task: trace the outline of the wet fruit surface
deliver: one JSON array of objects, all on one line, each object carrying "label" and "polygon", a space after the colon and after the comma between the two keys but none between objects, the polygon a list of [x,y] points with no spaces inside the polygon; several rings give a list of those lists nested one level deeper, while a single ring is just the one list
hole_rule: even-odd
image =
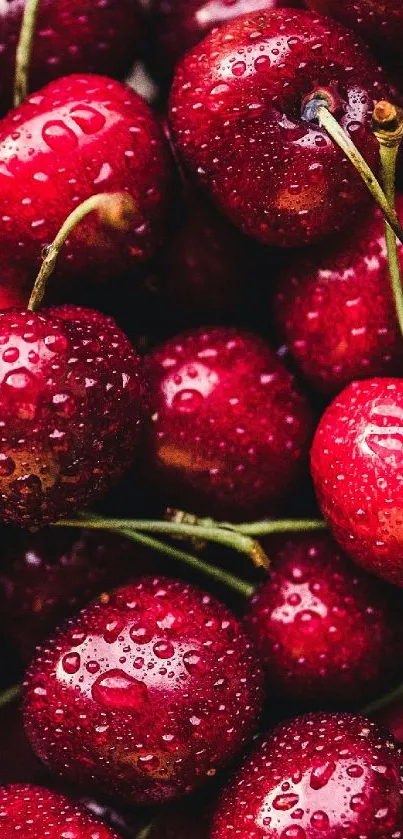
[{"label": "wet fruit surface", "polygon": [[[41,0],[39,10],[30,71],[30,90],[36,90],[53,79],[75,72],[100,72],[112,77],[123,78],[130,69],[138,48],[139,32],[138,14],[135,3],[129,0],[57,0]],[[25,5],[25,0],[5,0],[0,5],[0,107],[3,113],[12,106],[12,98],[16,47]]]},{"label": "wet fruit surface", "polygon": [[[390,287],[389,272],[385,247],[383,218],[379,210],[371,210],[370,214],[352,231],[323,245],[295,254],[282,274],[275,300],[275,313],[281,339],[287,346],[305,378],[315,389],[326,394],[336,393],[353,380],[379,375],[400,374],[403,358],[403,346]],[[398,214],[403,212],[403,196],[399,195],[397,201]],[[403,247],[399,246],[400,259],[403,268]]]},{"label": "wet fruit surface", "polygon": [[0,617],[3,637],[7,638],[18,652],[23,662],[27,663],[32,656],[36,645],[45,637],[65,618],[76,612],[97,594],[130,578],[145,572],[146,563],[140,552],[139,547],[129,540],[110,534],[90,531],[60,530],[48,528],[36,533],[17,532],[4,534],[0,575]]},{"label": "wet fruit surface", "polygon": [[51,839],[118,839],[118,835],[115,831],[104,825],[83,808],[64,796],[47,789],[30,785],[14,785],[0,788],[0,828],[2,839],[15,839],[16,835],[27,839]]},{"label": "wet fruit surface", "polygon": [[401,44],[403,36],[403,9],[400,0],[388,0],[387,4],[371,0],[307,0],[307,5],[320,12],[335,18],[351,29],[357,32],[363,40],[372,45],[377,51],[385,55],[394,54],[398,57],[401,53]]},{"label": "wet fruit surface", "polygon": [[272,561],[269,578],[248,603],[244,624],[259,651],[265,670],[269,695],[307,707],[361,707],[370,697],[379,696],[393,683],[403,679],[403,638],[402,597],[393,589],[361,571],[346,557],[328,534],[307,534],[285,539],[277,551],[269,551]]},{"label": "wet fruit surface", "polygon": [[101,280],[130,269],[154,253],[164,231],[171,172],[169,154],[159,125],[146,102],[125,85],[102,76],[88,75],[72,75],[55,81],[27,99],[19,108],[10,112],[0,125],[0,186],[2,197],[2,249],[0,257],[1,282],[5,285],[31,288],[36,266],[40,264],[42,249],[52,241],[69,212],[94,193],[124,191],[133,197],[137,213],[131,232],[106,229],[94,213],[81,223],[65,245],[58,261],[56,272],[59,278]]},{"label": "wet fruit surface", "polygon": [[403,755],[396,743],[386,739],[384,731],[367,719],[346,714],[322,714],[309,714],[280,725],[259,744],[224,792],[213,823],[212,839],[285,839],[400,839],[403,832],[403,797],[401,789],[403,776]]},{"label": "wet fruit surface", "polygon": [[139,358],[128,340],[112,319],[98,312],[69,306],[43,310],[41,314],[17,310],[0,313],[0,517],[4,522],[27,526],[39,525],[76,511],[106,490],[134,459],[138,444],[142,409],[143,384]]},{"label": "wet fruit surface", "polygon": [[354,382],[338,396],[324,413],[315,435],[312,450],[312,473],[319,502],[324,516],[328,519],[335,537],[346,551],[367,570],[399,586],[403,585],[402,545],[403,541],[403,478],[401,469],[403,437],[403,382],[399,379],[385,378]]},{"label": "wet fruit surface", "polygon": [[262,677],[259,663],[239,623],[223,605],[198,589],[162,578],[145,578],[86,608],[49,642],[40,648],[28,673],[25,694],[25,721],[27,733],[35,750],[48,767],[59,775],[133,803],[169,800],[206,782],[247,743],[257,725],[262,701]]},{"label": "wet fruit surface", "polygon": [[231,220],[245,232],[266,244],[293,246],[306,244],[345,227],[360,216],[369,196],[358,175],[318,123],[306,121],[302,117],[306,101],[321,90],[326,89],[334,113],[372,166],[377,167],[377,147],[369,124],[374,103],[386,92],[380,71],[363,45],[343,27],[327,18],[305,11],[281,9],[247,15],[216,29],[184,57],[177,67],[170,97],[170,118],[177,150],[191,171],[207,189]]},{"label": "wet fruit surface", "polygon": [[148,448],[147,471],[169,504],[223,517],[237,518],[265,512],[286,493],[302,468],[311,434],[311,414],[306,400],[296,389],[292,379],[263,340],[257,336],[228,327],[213,328],[179,334],[152,352],[145,361],[145,376],[149,382],[151,421],[148,428]]}]

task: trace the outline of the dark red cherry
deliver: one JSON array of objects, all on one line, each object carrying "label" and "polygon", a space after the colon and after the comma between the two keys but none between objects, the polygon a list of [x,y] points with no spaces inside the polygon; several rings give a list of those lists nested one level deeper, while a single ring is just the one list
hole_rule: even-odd
[{"label": "dark red cherry", "polygon": [[28,839],[74,839],[118,839],[118,834],[94,817],[84,808],[65,796],[48,789],[31,785],[16,784],[0,788],[0,827],[2,839],[14,839],[18,836]]},{"label": "dark red cherry", "polygon": [[189,170],[208,191],[230,219],[246,233],[266,244],[285,246],[304,245],[347,227],[360,218],[369,195],[358,174],[317,122],[307,120],[306,103],[322,92],[334,113],[372,167],[378,167],[378,147],[371,129],[371,118],[374,102],[388,94],[381,72],[365,47],[354,35],[339,24],[312,12],[282,9],[249,14],[216,29],[186,55],[177,67],[170,97],[170,119],[176,148]]},{"label": "dark red cherry", "polygon": [[323,14],[328,15],[338,20],[358,34],[378,52],[383,54],[390,59],[393,54],[398,58],[401,54],[401,45],[403,37],[403,7],[400,0],[390,0],[386,3],[371,2],[373,0],[306,0],[308,6]]},{"label": "dark red cherry", "polygon": [[403,638],[402,597],[395,590],[361,571],[345,556],[328,534],[303,534],[282,540],[275,552],[268,550],[272,560],[269,579],[258,590],[247,606],[244,623],[260,654],[267,678],[268,692],[281,702],[319,708],[362,707],[365,701],[380,695],[392,684],[403,678]]},{"label": "dark red cherry", "polygon": [[225,789],[214,818],[211,839],[293,839],[384,839],[399,839],[403,831],[403,752],[392,739],[386,739],[386,732],[365,718],[348,714],[317,713],[297,718],[280,725],[260,742]]},{"label": "dark red cherry", "polygon": [[25,688],[25,723],[28,736],[36,752],[48,768],[59,776],[131,803],[167,801],[206,783],[246,745],[256,728],[262,704],[262,674],[258,659],[238,621],[225,606],[203,591],[178,581],[146,577],[90,605],[39,649],[28,672]]},{"label": "dark red cherry", "polygon": [[258,336],[229,327],[212,327],[179,334],[151,352],[145,362],[145,373],[149,386],[151,420],[148,425],[146,471],[166,503],[225,518],[251,517],[267,511],[286,494],[302,468],[310,438],[312,420],[308,404],[296,388],[291,377],[264,341]]},{"label": "dark red cherry", "polygon": [[45,310],[38,314],[23,310],[0,311],[0,520],[21,526],[39,526],[78,510],[106,491],[133,462],[138,448],[142,415],[143,379],[139,358],[129,341],[113,319],[95,311],[69,306]]},{"label": "dark red cherry", "polygon": [[[130,69],[138,52],[140,39],[138,10],[133,0],[66,0],[40,0],[29,75],[30,90],[36,90],[52,80],[71,73],[82,72],[100,73],[117,78],[124,78]],[[7,0],[0,7],[0,109],[3,113],[12,105],[16,48],[21,26],[25,0]]]},{"label": "dark red cherry", "polygon": [[353,383],[334,399],[323,415],[316,432],[312,448],[312,473],[320,506],[337,540],[348,554],[368,571],[382,577],[396,585],[403,586],[403,379],[379,378]]},{"label": "dark red cherry", "polygon": [[[328,241],[321,247],[298,252],[282,272],[275,300],[275,314],[280,336],[306,380],[317,390],[326,394],[336,393],[353,380],[379,375],[399,374],[403,360],[403,343],[397,321],[390,286],[389,272],[384,240],[384,223],[380,211],[374,210],[354,228],[342,236]],[[403,214],[403,195],[399,195],[397,201],[398,213]],[[403,247],[399,245],[399,252],[403,269]]]},{"label": "dark red cherry", "polygon": [[97,282],[134,268],[142,261],[152,255],[160,244],[165,230],[171,175],[169,151],[159,124],[145,101],[125,85],[102,76],[72,75],[53,82],[30,97],[0,123],[0,171],[2,244],[0,256],[0,272],[2,285],[31,289],[36,269],[40,263],[42,249],[52,241],[68,214],[81,202],[95,193],[125,191],[133,197],[137,212],[131,231],[110,230],[101,224],[96,214],[89,215],[70,236],[59,258],[54,283],[60,278],[78,283],[90,280]]}]

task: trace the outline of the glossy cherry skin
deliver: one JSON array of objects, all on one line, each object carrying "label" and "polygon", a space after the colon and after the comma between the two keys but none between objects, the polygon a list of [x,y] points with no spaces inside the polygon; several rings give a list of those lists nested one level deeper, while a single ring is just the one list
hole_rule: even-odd
[{"label": "glossy cherry skin", "polygon": [[279,725],[259,743],[222,794],[213,823],[211,839],[285,839],[387,839],[399,839],[403,830],[403,754],[396,742],[386,739],[386,732],[376,724],[362,717],[347,714],[317,713],[297,718]]},{"label": "glossy cherry skin", "polygon": [[179,334],[149,354],[145,361],[145,375],[149,385],[150,411],[151,419],[147,428],[147,471],[158,491],[168,504],[224,518],[252,517],[265,512],[286,494],[302,468],[310,438],[312,417],[306,400],[297,390],[291,377],[261,337],[229,327],[213,327]]},{"label": "glossy cherry skin", "polygon": [[140,359],[127,338],[112,319],[95,311],[66,306],[33,313],[26,310],[0,311],[0,518],[3,522],[27,527],[39,526],[78,510],[99,496],[118,479],[134,460],[138,447],[143,407],[143,382]]},{"label": "glossy cherry skin", "polygon": [[98,594],[145,572],[147,563],[138,546],[129,540],[106,533],[48,528],[36,533],[21,531],[4,533],[0,572],[0,618],[3,637],[10,641],[24,663],[28,663],[32,656],[36,645],[51,633],[62,620],[76,612]]},{"label": "glossy cherry skin", "polygon": [[2,839],[14,839],[19,836],[29,839],[68,839],[119,839],[118,834],[94,817],[84,808],[65,796],[48,789],[31,785],[24,785],[16,784],[0,788],[0,822]]},{"label": "glossy cherry skin", "polygon": [[280,9],[276,11],[258,12],[240,18],[215,30],[184,57],[177,67],[170,98],[170,118],[176,148],[191,172],[207,189],[230,219],[245,232],[266,244],[285,246],[303,245],[340,230],[359,218],[369,196],[359,176],[318,123],[302,120],[305,102],[320,89],[326,88],[333,101],[335,115],[354,140],[370,165],[376,169],[378,150],[371,130],[370,119],[374,103],[385,92],[382,75],[367,50],[354,35],[335,22],[308,11]]},{"label": "glossy cherry skin", "polygon": [[390,59],[391,55],[400,56],[403,36],[403,8],[400,0],[388,0],[387,4],[362,0],[306,0],[308,6],[323,14],[328,15],[338,20],[350,29],[356,32],[362,39],[373,47],[376,51],[385,55]]},{"label": "glossy cherry skin", "polygon": [[[328,242],[321,247],[298,252],[290,261],[281,274],[275,300],[275,316],[280,336],[306,380],[318,391],[327,394],[335,394],[352,381],[379,375],[398,375],[402,369],[403,345],[390,286],[389,271],[385,247],[383,218],[379,210],[374,210],[349,232]],[[398,212],[403,213],[403,195],[397,199]],[[399,244],[399,254],[403,270],[403,246]]]},{"label": "glossy cherry skin", "polygon": [[137,210],[132,231],[121,231],[108,229],[94,213],[87,217],[69,238],[58,260],[54,282],[67,277],[71,283],[92,279],[96,282],[132,268],[152,254],[160,243],[165,226],[170,182],[170,161],[168,148],[159,125],[147,104],[127,86],[102,76],[88,75],[72,75],[53,82],[30,97],[0,123],[0,186],[2,197],[2,245],[0,259],[0,276],[3,285],[31,288],[36,269],[40,263],[42,248],[51,242],[67,215],[80,203],[94,193],[124,191],[133,196]]},{"label": "glossy cherry skin", "polygon": [[[82,72],[102,73],[115,78],[123,78],[131,68],[139,47],[139,13],[134,0],[45,0],[40,1],[29,74],[30,90],[36,90],[52,80],[71,73]],[[12,105],[16,47],[20,31],[25,0],[7,0],[0,5],[0,108],[3,113]]]},{"label": "glossy cherry skin", "polygon": [[148,10],[151,49],[153,54],[152,59],[152,68],[158,79],[164,81],[170,80],[176,65],[185,52],[198,43],[215,27],[242,15],[261,9],[276,9],[284,7],[301,7],[301,0],[186,0],[151,0]]},{"label": "glossy cherry skin", "polygon": [[351,557],[367,570],[384,578],[395,585],[403,586],[403,480],[402,469],[403,395],[403,379],[384,378],[354,382],[335,398],[322,417],[314,438],[311,456],[312,474],[319,503],[336,539]]},{"label": "glossy cherry skin", "polygon": [[283,541],[277,552],[269,552],[272,559],[269,577],[249,602],[243,622],[258,650],[265,670],[269,692],[279,700],[312,708],[362,707],[366,700],[380,695],[403,675],[402,655],[403,649],[403,620],[401,616],[403,601],[399,593],[358,569],[343,553],[328,534],[303,534]]},{"label": "glossy cherry skin", "polygon": [[258,722],[262,701],[262,673],[258,659],[238,621],[225,606],[195,587],[167,579],[145,577],[86,608],[39,649],[28,672],[25,688],[25,726],[33,748],[49,769],[60,776],[134,804],[168,801],[203,784],[248,743]]}]

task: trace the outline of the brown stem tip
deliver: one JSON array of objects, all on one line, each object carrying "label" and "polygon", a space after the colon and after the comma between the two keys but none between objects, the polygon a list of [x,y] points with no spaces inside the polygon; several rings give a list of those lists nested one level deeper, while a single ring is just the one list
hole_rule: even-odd
[{"label": "brown stem tip", "polygon": [[399,144],[403,135],[403,110],[387,100],[381,100],[375,105],[372,117],[374,133],[380,142],[392,146]]},{"label": "brown stem tip", "polygon": [[136,207],[134,199],[129,194],[123,193],[112,193],[105,197],[103,202],[98,209],[98,214],[101,221],[107,225],[115,229],[125,231],[129,230],[133,223],[136,213]]}]

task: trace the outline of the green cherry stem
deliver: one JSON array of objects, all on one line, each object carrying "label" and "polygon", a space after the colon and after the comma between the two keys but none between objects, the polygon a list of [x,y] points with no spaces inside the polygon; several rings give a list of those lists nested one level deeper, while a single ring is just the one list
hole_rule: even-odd
[{"label": "green cherry stem", "polygon": [[19,38],[16,53],[16,63],[14,85],[14,107],[19,106],[25,99],[28,93],[29,79],[29,70],[32,53],[33,43],[40,0],[26,0],[23,15]]},{"label": "green cherry stem", "polygon": [[269,560],[259,543],[250,537],[234,530],[214,524],[202,528],[198,525],[159,520],[115,519],[106,519],[94,517],[88,518],[81,518],[74,520],[62,520],[54,524],[60,527],[81,527],[98,530],[110,530],[116,532],[126,532],[126,536],[130,531],[153,534],[163,534],[175,538],[187,537],[199,539],[218,544],[235,550],[248,556],[256,567],[269,568]]},{"label": "green cherry stem", "polygon": [[22,688],[20,684],[16,684],[8,688],[0,693],[0,708],[1,708],[17,700],[21,695]]},{"label": "green cherry stem", "polygon": [[[395,195],[396,161],[403,135],[403,111],[387,101],[381,100],[375,107],[373,114],[374,133],[379,143],[382,178],[385,194],[391,208],[395,209]],[[402,282],[396,234],[385,221],[385,236],[391,285],[400,330],[403,336],[403,295]]]},{"label": "green cherry stem", "polygon": [[329,109],[329,104],[323,96],[319,96],[306,103],[303,115],[304,119],[308,121],[315,119],[319,122],[320,127],[324,128],[329,135],[350,161],[362,179],[374,199],[379,206],[385,218],[399,240],[403,243],[403,228],[394,209],[390,204],[380,184],[365,160],[347,133],[340,125]]},{"label": "green cherry stem", "polygon": [[376,700],[366,705],[361,711],[362,714],[369,716],[388,706],[398,699],[403,699],[403,684],[400,684],[397,688]]},{"label": "green cherry stem", "polygon": [[303,519],[299,520],[289,519],[283,520],[264,520],[250,523],[246,523],[237,525],[232,525],[234,529],[246,535],[254,537],[268,536],[277,534],[299,532],[313,532],[327,530],[329,525],[323,520],[314,520]]},{"label": "green cherry stem", "polygon": [[141,829],[139,833],[137,833],[135,839],[148,839],[153,829],[155,822],[151,822]]},{"label": "green cherry stem", "polygon": [[65,242],[79,223],[90,213],[97,211],[101,222],[110,227],[119,230],[126,230],[130,228],[135,214],[135,208],[134,201],[131,196],[125,193],[99,193],[88,198],[72,211],[63,224],[52,243],[45,248],[42,264],[35,282],[28,306],[29,311],[35,311],[40,305],[43,299],[48,281],[54,270],[58,256]]}]

